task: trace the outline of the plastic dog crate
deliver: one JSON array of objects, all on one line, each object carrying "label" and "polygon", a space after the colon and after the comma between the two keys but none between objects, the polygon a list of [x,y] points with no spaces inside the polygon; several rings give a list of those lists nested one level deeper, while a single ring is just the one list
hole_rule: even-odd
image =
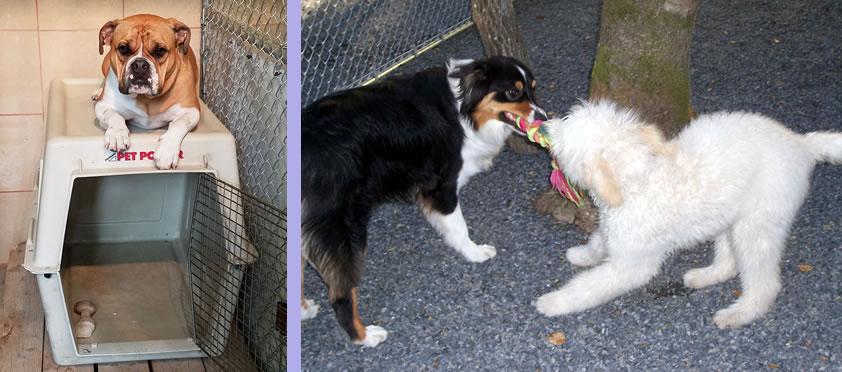
[{"label": "plastic dog crate", "polygon": [[[203,218],[218,221],[216,225],[195,223],[198,185],[202,177],[211,176],[234,186],[240,185],[234,138],[202,102],[200,123],[182,142],[182,156],[176,170],[157,170],[149,158],[163,130],[141,132],[131,127],[131,148],[121,155],[103,149],[104,130],[96,120],[90,95],[100,82],[95,79],[68,79],[55,81],[50,90],[45,147],[38,181],[36,215],[32,220],[24,266],[37,277],[54,359],[60,365],[209,356],[196,343],[196,338],[211,339],[224,345],[228,338],[243,266],[256,258],[242,230],[242,208],[235,196],[227,205],[215,204],[209,218],[206,207]],[[201,244],[190,236],[215,236],[217,245],[217,272],[191,273],[191,244]],[[76,303],[91,301],[96,311],[91,317],[96,327],[90,337],[82,338],[74,332],[74,326],[82,316],[74,311]],[[196,323],[197,312],[214,315]]]}]

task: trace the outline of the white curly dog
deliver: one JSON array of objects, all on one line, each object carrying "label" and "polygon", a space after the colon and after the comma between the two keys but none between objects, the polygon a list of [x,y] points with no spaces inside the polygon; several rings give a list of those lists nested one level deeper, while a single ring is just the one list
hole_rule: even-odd
[{"label": "white curly dog", "polygon": [[566,117],[545,122],[553,153],[571,182],[587,187],[600,213],[600,224],[586,245],[567,249],[567,261],[578,266],[596,266],[577,275],[561,289],[541,296],[535,305],[543,315],[554,316],[582,311],[597,306],[643,285],[656,275],[665,257],[676,250],[695,247],[703,241],[715,240],[715,258],[710,266],[689,270],[684,275],[685,286],[698,289],[720,283],[739,275],[743,294],[734,304],[717,312],[713,321],[721,328],[737,328],[756,320],[770,310],[781,287],[779,264],[791,225],[808,192],[811,173],[817,162],[842,163],[842,134],[826,132],[797,134],[770,118],[747,112],[717,112],[694,119],[674,140],[666,141],[655,127],[642,122],[633,111],[620,108],[613,102],[604,101],[575,105]]}]

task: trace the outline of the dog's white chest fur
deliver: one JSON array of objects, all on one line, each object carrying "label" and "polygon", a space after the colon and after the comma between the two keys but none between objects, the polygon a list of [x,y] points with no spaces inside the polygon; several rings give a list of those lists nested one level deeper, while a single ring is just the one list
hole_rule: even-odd
[{"label": "dog's white chest fur", "polygon": [[488,122],[477,131],[473,130],[467,120],[463,119],[461,120],[465,134],[465,141],[461,153],[463,161],[463,167],[459,175],[458,184],[460,188],[474,175],[488,169],[492,166],[494,157],[500,152],[505,144],[505,140],[510,136],[511,132],[504,123],[494,120]]},{"label": "dog's white chest fur", "polygon": [[136,95],[125,95],[120,93],[118,89],[118,83],[116,75],[110,68],[102,93],[102,99],[96,104],[99,110],[101,106],[113,110],[120,114],[126,121],[135,126],[145,129],[157,129],[165,127],[171,122],[184,114],[186,109],[177,104],[172,106],[162,113],[150,116],[147,112],[137,105]]}]

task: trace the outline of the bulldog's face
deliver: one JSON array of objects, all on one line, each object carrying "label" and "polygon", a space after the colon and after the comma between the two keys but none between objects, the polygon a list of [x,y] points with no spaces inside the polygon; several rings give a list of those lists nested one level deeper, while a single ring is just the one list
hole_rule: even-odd
[{"label": "bulldog's face", "polygon": [[154,97],[166,92],[169,88],[167,82],[178,64],[189,51],[190,30],[185,24],[172,18],[166,19],[154,15],[142,14],[108,22],[100,29],[99,40],[99,52],[103,55],[103,45],[110,45],[110,50],[106,60],[117,77],[119,84],[119,91],[123,94],[138,94]]}]

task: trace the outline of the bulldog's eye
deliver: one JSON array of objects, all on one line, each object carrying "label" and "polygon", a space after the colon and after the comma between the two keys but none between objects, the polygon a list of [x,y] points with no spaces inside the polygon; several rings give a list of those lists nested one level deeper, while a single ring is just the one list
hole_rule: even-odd
[{"label": "bulldog's eye", "polygon": [[131,54],[131,50],[127,45],[123,44],[124,45],[119,45],[117,48],[117,50],[120,54],[124,56],[128,56]]},{"label": "bulldog's eye", "polygon": [[515,88],[511,88],[505,92],[506,96],[507,99],[511,101],[516,101],[520,99],[522,95],[522,91],[519,89]]},{"label": "bulldog's eye", "polygon": [[154,53],[157,59],[158,58],[162,57],[167,54],[167,49],[166,49],[162,47],[157,47],[154,49]]}]

